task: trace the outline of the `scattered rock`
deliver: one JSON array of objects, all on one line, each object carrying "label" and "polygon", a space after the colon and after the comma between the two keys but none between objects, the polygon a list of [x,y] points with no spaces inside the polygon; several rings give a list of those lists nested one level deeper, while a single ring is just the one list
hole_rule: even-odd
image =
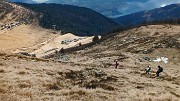
[{"label": "scattered rock", "polygon": [[147,61],[151,61],[151,58],[149,57],[143,57],[143,59]]}]

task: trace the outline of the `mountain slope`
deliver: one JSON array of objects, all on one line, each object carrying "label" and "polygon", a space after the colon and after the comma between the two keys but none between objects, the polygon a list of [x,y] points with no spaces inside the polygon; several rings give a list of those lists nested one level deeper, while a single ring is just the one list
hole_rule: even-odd
[{"label": "mountain slope", "polygon": [[[143,9],[143,10],[145,9],[141,6],[139,6],[139,4],[144,3],[145,3],[149,0],[137,0],[139,1],[135,0],[48,0],[47,3],[54,3],[67,4],[74,5],[82,7],[86,7],[94,10],[108,17],[113,17],[113,18],[128,14],[133,13],[131,12],[136,12]],[[148,6],[146,9],[149,8]]]},{"label": "mountain slope", "polygon": [[[174,25],[152,25],[148,26],[143,26],[126,31],[117,33],[113,37],[109,37],[109,39],[86,49],[85,49],[70,53],[66,53],[55,60],[49,59],[45,59],[31,58],[9,54],[0,53],[0,100],[5,101],[18,101],[23,100],[34,101],[43,100],[66,101],[106,101],[178,101],[180,98],[180,54],[180,26]],[[168,63],[160,62],[154,62],[157,58],[164,57],[168,58]],[[156,77],[156,72],[158,69],[158,65],[162,66],[164,70],[160,75],[160,77]],[[144,70],[149,64],[152,68],[151,75],[147,75]],[[118,60],[119,65],[117,69],[115,69],[114,60]],[[146,51],[150,49],[153,51]]]},{"label": "mountain slope", "polygon": [[101,34],[108,31],[113,29],[118,26],[118,24],[102,15],[94,11],[87,8],[72,6],[68,5],[54,4],[27,4],[19,3],[19,4],[24,6],[25,7],[33,10],[34,11],[39,13],[40,14],[39,25],[45,28],[51,28],[51,29],[55,28],[56,30],[60,30],[64,33],[70,32],[75,34],[78,35],[92,35]]},{"label": "mountain slope", "polygon": [[[92,46],[85,49],[74,52],[68,57],[70,57],[69,61],[79,64],[85,65],[85,67],[91,66],[93,67],[100,68],[115,76],[119,77],[117,82],[112,84],[111,87],[117,88],[112,95],[118,99],[113,99],[113,101],[119,101],[120,98],[123,101],[143,101],[147,100],[158,101],[172,101],[180,99],[180,57],[180,26],[176,25],[150,25],[146,26],[143,26],[135,28],[122,32],[117,33],[112,37],[110,37],[106,40],[98,44]],[[158,69],[158,65],[162,66],[165,70],[161,73],[160,77],[156,77],[156,72]],[[153,61],[161,57],[168,58],[168,63],[164,63],[163,61],[159,62]],[[147,66],[151,66],[152,71],[150,75],[145,74],[144,70]],[[119,65],[118,69],[115,69],[115,60],[118,60]],[[112,101],[111,97],[107,97],[108,101]],[[97,83],[92,81],[92,87]]]},{"label": "mountain slope", "polygon": [[74,5],[82,7],[86,7],[94,10],[106,16],[110,17],[117,16],[122,14],[120,10],[119,12],[119,8],[118,10],[119,6],[121,6],[123,4],[122,1],[116,0],[74,0],[76,1],[70,0],[50,0],[46,2],[49,3],[54,3],[67,4]]},{"label": "mountain slope", "polygon": [[9,0],[9,2],[17,2],[30,3],[38,3],[32,0]]},{"label": "mountain slope", "polygon": [[[0,51],[8,52],[13,53],[20,53],[32,54],[36,54],[37,57],[42,57],[53,52],[62,48],[66,49],[71,47],[78,46],[80,42],[82,46],[83,44],[87,43],[91,43],[93,36],[89,37],[84,37],[76,36],[70,33],[66,33],[65,35],[57,31],[43,28],[38,25],[39,20],[38,17],[42,15],[39,14],[39,15],[31,10],[24,8],[13,3],[1,2],[0,3],[0,10],[3,12],[0,12]],[[64,23],[67,23],[65,27],[69,26],[67,21]],[[71,18],[71,14],[69,18]],[[64,19],[66,18],[61,18]]]},{"label": "mountain slope", "polygon": [[[50,3],[65,4],[78,6],[82,7],[86,7],[96,11],[108,17],[118,17],[122,15],[128,14],[134,12],[138,10],[139,12],[139,9],[144,9],[144,8],[139,7],[135,5],[132,5],[132,3],[137,3],[137,1],[135,0],[48,0],[43,3]],[[30,3],[34,3],[30,0],[29,1],[27,0],[11,0],[10,1],[17,2]],[[140,3],[147,1],[145,0],[138,0],[138,2],[142,2]]]},{"label": "mountain slope", "polygon": [[116,18],[115,21],[126,26],[132,26],[141,24],[145,22],[150,22],[161,21],[171,19],[179,19],[180,17],[180,4],[171,4],[173,5],[169,5],[161,8],[154,9],[152,10],[139,12],[124,16]]},{"label": "mountain slope", "polygon": [[[44,3],[53,3],[66,4],[78,6],[82,7],[86,7],[94,10],[108,17],[110,17],[114,18],[129,14],[136,12],[142,11],[145,10],[150,10],[156,8],[163,7],[165,5],[174,4],[172,3],[177,3],[180,1],[176,0],[164,0],[158,1],[150,0],[33,0],[36,1],[42,2],[44,1]],[[27,2],[27,0],[12,0],[15,1]]]},{"label": "mountain slope", "polygon": [[9,23],[17,21],[18,22],[33,22],[37,21],[36,18],[36,13],[28,9],[26,9],[21,6],[16,5],[16,4],[5,2],[0,1],[0,22],[3,23]]}]

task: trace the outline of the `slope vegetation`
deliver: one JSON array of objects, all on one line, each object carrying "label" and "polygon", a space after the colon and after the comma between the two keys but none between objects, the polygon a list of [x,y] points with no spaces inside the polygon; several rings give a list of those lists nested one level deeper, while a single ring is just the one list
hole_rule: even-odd
[{"label": "slope vegetation", "polygon": [[151,10],[139,12],[131,14],[116,18],[115,21],[123,25],[128,26],[134,26],[139,25],[146,22],[159,22],[163,21],[165,22],[176,23],[174,24],[180,23],[179,18],[180,20],[180,14],[177,12],[180,12],[180,4],[173,4],[171,5],[170,5],[163,7]]},{"label": "slope vegetation", "polygon": [[[62,33],[51,30],[46,29],[39,26],[38,25],[37,13],[33,12],[33,11],[17,5],[12,3],[2,2],[1,0],[0,5],[0,10],[3,10],[0,13],[0,51],[15,53],[22,53],[22,52],[27,55],[28,54],[33,53],[31,54],[36,54],[37,57],[40,57],[55,51],[56,50],[60,50],[63,46],[63,48],[67,48],[77,46],[81,41],[81,44],[87,43],[91,42],[92,38],[93,37],[80,37],[69,33],[69,34],[62,35]],[[60,44],[63,42],[64,40],[64,44]]]},{"label": "slope vegetation", "polygon": [[4,24],[11,23],[16,21],[17,22],[26,22],[30,23],[31,22],[36,21],[36,13],[30,10],[26,9],[21,6],[19,6],[15,4],[6,2],[0,1],[0,24]]},{"label": "slope vegetation", "polygon": [[114,29],[114,28],[118,27],[118,24],[102,15],[94,11],[87,8],[74,6],[69,5],[53,4],[29,4],[17,3],[19,4],[34,11],[39,13],[40,14],[39,23],[40,26],[45,28],[52,29],[61,30],[61,32],[66,33],[73,33],[73,34],[85,36],[90,35],[95,35],[104,33]]},{"label": "slope vegetation", "polygon": [[[52,33],[54,32],[38,27],[36,27],[32,25],[27,25],[24,24],[20,25],[15,27],[15,28],[7,30],[8,29],[0,30],[0,51],[13,52],[19,52],[23,51],[30,52],[35,51],[33,50],[38,48],[33,48],[33,46],[34,46],[41,43],[45,42],[50,39],[54,37],[55,37],[59,36]],[[40,44],[39,48],[41,46]]]},{"label": "slope vegetation", "polygon": [[[143,26],[126,31],[114,34],[114,36],[100,43],[85,49],[70,53],[65,53],[64,55],[56,56],[57,60],[49,59],[30,58],[14,55],[1,53],[0,56],[0,99],[8,101],[29,100],[38,100],[75,101],[79,100],[82,101],[131,101],[178,101],[180,98],[180,73],[179,69],[180,63],[180,33],[180,26],[168,25],[150,25],[148,26]],[[164,67],[164,71],[161,73],[160,77],[156,77],[157,65]],[[145,74],[144,70],[149,64],[152,68],[151,75]],[[153,61],[161,57],[168,58],[167,63]],[[115,69],[114,60],[118,60],[120,64],[117,69]]]}]

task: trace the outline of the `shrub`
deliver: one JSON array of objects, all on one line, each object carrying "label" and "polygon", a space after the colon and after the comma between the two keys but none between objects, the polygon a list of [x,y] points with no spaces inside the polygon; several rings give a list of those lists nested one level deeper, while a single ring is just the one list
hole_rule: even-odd
[{"label": "shrub", "polygon": [[98,40],[99,40],[98,34],[97,36],[96,34],[92,40],[94,42]]}]

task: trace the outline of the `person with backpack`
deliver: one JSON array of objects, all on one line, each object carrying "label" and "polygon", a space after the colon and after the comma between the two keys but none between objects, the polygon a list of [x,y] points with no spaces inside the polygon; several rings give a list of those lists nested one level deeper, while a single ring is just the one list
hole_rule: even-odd
[{"label": "person with backpack", "polygon": [[151,72],[151,67],[149,66],[146,68],[145,69],[146,74],[149,74],[150,76]]},{"label": "person with backpack", "polygon": [[159,66],[158,67],[158,71],[156,72],[157,76],[158,78],[160,74],[162,71],[163,73],[163,67]]}]

